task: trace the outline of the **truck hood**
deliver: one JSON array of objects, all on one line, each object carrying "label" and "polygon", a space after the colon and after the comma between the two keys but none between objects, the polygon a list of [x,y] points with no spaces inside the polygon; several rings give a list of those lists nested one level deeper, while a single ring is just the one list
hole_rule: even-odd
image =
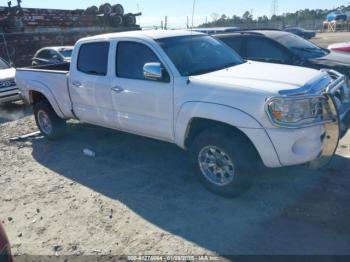
[{"label": "truck hood", "polygon": [[14,79],[15,77],[16,70],[13,68],[7,68],[9,69],[4,69],[0,70],[0,80]]},{"label": "truck hood", "polygon": [[215,86],[244,89],[250,91],[272,94],[277,94],[281,91],[299,89],[305,85],[309,85],[320,80],[320,78],[324,77],[324,73],[316,70],[299,67],[267,63],[248,61],[246,63],[218,71],[196,76],[190,77],[190,80],[195,83],[207,84]]}]

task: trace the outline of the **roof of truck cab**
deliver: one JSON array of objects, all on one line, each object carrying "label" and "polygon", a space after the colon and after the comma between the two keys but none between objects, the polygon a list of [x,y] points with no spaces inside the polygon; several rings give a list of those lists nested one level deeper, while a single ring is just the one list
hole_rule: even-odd
[{"label": "roof of truck cab", "polygon": [[89,41],[106,39],[110,39],[126,37],[135,37],[147,39],[153,39],[155,40],[165,38],[176,37],[181,36],[202,35],[206,35],[204,34],[199,32],[183,30],[142,30],[138,31],[133,31],[114,33],[105,34],[88,37],[79,40],[79,42],[84,41]]}]

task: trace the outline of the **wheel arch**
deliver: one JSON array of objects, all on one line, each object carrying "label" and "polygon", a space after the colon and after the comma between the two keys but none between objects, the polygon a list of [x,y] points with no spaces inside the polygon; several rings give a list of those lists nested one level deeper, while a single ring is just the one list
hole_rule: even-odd
[{"label": "wheel arch", "polygon": [[30,88],[28,91],[29,104],[33,105],[41,101],[46,100],[47,100],[57,115],[62,118],[65,118],[63,113],[60,108],[54,96],[50,90],[49,88],[48,88],[44,85],[38,82],[33,82],[32,80],[30,84]]},{"label": "wheel arch", "polygon": [[184,105],[179,112],[176,119],[175,132],[175,138],[176,144],[182,148],[187,150],[190,146],[197,134],[208,128],[216,126],[221,126],[229,129],[234,133],[240,136],[247,141],[248,144],[257,155],[258,159],[262,161],[266,167],[280,167],[281,165],[276,151],[271,140],[266,131],[256,119],[248,114],[238,109],[222,105],[201,102],[195,103],[190,102]]}]

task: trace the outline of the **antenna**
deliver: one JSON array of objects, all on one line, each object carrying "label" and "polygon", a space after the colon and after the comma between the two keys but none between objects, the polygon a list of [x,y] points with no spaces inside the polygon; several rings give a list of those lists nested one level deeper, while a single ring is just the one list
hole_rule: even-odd
[{"label": "antenna", "polygon": [[196,0],[193,0],[193,4],[192,17],[192,22],[191,29],[193,29],[194,25],[194,18],[195,12]]}]

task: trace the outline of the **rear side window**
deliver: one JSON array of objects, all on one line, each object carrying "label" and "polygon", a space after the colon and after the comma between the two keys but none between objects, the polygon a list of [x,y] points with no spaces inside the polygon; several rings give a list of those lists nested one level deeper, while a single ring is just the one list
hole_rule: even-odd
[{"label": "rear side window", "polygon": [[77,69],[81,72],[92,75],[96,75],[103,76],[107,75],[108,63],[109,46],[109,42],[98,42],[94,43],[90,43],[81,45],[79,53]]},{"label": "rear side window", "polygon": [[143,73],[143,68],[146,63],[156,62],[160,63],[158,58],[150,48],[143,44],[134,42],[120,42],[118,45],[116,61],[116,67],[117,71],[116,73],[118,77],[143,80],[145,79]]},{"label": "rear side window", "polygon": [[39,53],[37,56],[37,58],[45,59],[49,59],[50,57],[50,51],[48,50],[44,50],[40,52]]},{"label": "rear side window", "polygon": [[240,55],[242,56],[242,39],[238,37],[234,37],[228,38],[229,37],[225,37],[220,39],[222,41],[231,48],[235,51]]},{"label": "rear side window", "polygon": [[289,56],[278,45],[271,41],[267,39],[258,37],[249,37],[247,43],[246,50],[248,58],[253,60],[255,59],[259,59],[281,61],[285,61],[289,59]]}]

